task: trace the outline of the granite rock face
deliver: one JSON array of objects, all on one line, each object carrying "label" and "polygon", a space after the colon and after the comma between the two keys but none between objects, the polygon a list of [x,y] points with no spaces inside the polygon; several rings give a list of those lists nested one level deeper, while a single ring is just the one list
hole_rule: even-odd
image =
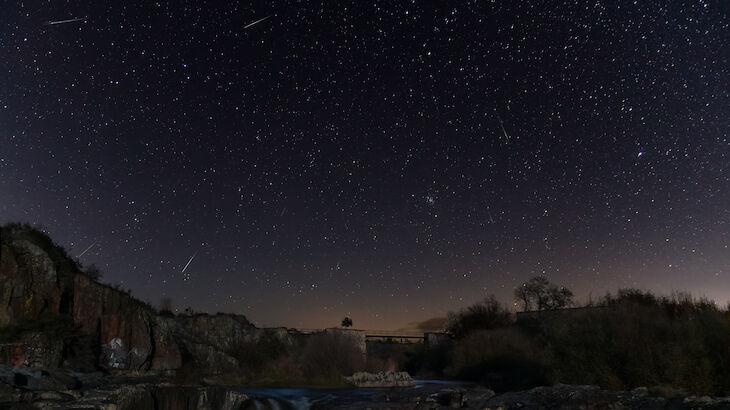
[{"label": "granite rock face", "polygon": [[149,368],[154,345],[151,317],[155,314],[148,306],[133,298],[129,294],[94,281],[85,275],[77,275],[74,282],[73,315],[74,322],[87,334],[99,334],[101,349],[99,364],[102,368],[113,369],[138,370],[145,370]]},{"label": "granite rock face", "polygon": [[53,369],[59,366],[61,362],[64,345],[62,341],[52,337],[44,332],[26,332],[19,336],[15,343],[0,344],[0,356],[3,360],[0,364],[5,364],[19,366],[29,366],[35,368]]},{"label": "granite rock face", "polygon": [[69,293],[72,286],[66,275],[59,275],[57,265],[42,248],[27,240],[16,240],[9,244],[3,244],[0,250],[0,326],[6,326],[37,318],[45,314],[57,314],[67,313],[70,304]]},{"label": "granite rock face", "polygon": [[36,322],[45,321],[57,328],[63,326],[63,334],[78,332],[93,339],[94,357],[88,358],[99,368],[117,371],[169,371],[179,369],[187,362],[192,362],[196,369],[205,374],[219,374],[235,370],[239,364],[229,353],[240,343],[258,338],[262,332],[240,315],[160,315],[150,306],[132,297],[129,293],[98,282],[80,272],[75,262],[68,258],[63,250],[41,239],[42,247],[26,239],[15,239],[4,236],[0,253],[0,327],[13,326],[19,329],[19,335],[12,340],[0,341],[0,364],[25,365],[36,368],[53,369],[65,362],[67,350],[63,340],[33,329],[39,327]]}]

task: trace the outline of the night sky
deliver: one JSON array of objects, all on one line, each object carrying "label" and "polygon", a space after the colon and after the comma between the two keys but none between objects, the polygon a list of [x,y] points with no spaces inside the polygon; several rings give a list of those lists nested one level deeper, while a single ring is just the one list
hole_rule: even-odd
[{"label": "night sky", "polygon": [[51,1],[4,4],[0,19],[0,220],[42,224],[56,241],[88,265],[95,262],[104,272],[104,282],[116,283],[154,305],[168,295],[176,308],[243,313],[259,326],[334,327],[348,314],[358,329],[395,329],[445,314],[493,293],[511,305],[513,288],[538,273],[570,288],[584,301],[623,286],[664,293],[682,289],[726,303],[730,298],[730,13],[726,1],[629,2],[515,1],[239,2]]}]

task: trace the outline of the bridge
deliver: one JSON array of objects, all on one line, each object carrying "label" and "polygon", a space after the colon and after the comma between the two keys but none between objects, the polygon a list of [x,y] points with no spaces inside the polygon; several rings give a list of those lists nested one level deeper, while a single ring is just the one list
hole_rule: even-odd
[{"label": "bridge", "polygon": [[[425,332],[397,330],[364,330],[344,328],[335,328],[342,331],[363,334],[366,341],[388,341],[400,343],[424,343],[429,337],[429,335],[444,335],[440,333],[430,332]],[[291,334],[309,335],[321,333],[325,333],[328,329],[299,329],[291,328],[287,331]]]}]

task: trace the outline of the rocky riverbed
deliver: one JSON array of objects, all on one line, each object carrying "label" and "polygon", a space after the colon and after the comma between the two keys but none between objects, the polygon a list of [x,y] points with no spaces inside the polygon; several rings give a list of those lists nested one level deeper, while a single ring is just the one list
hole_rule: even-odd
[{"label": "rocky riverbed", "polygon": [[[667,393],[658,389],[639,388],[629,391],[609,391],[595,386],[561,385],[497,394],[484,387],[453,382],[415,381],[412,387],[380,387],[324,390],[318,389],[253,389],[219,386],[184,386],[172,384],[160,377],[132,375],[109,376],[98,373],[75,373],[58,370],[49,372],[21,367],[0,367],[0,409],[59,409],[137,410],[152,409],[178,410],[287,409],[438,409],[461,408],[502,410],[513,409],[730,409],[730,398],[716,398],[677,393],[672,397],[661,397]],[[355,379],[369,383],[379,381],[385,385],[409,384],[405,374],[394,373],[375,375],[360,374]]]}]

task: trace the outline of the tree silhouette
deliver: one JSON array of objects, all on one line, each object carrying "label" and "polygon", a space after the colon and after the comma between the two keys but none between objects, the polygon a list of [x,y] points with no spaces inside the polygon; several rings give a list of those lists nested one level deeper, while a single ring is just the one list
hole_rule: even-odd
[{"label": "tree silhouette", "polygon": [[342,320],[341,325],[343,327],[351,327],[353,324],[352,319],[348,317],[346,317]]},{"label": "tree silhouette", "polygon": [[545,276],[536,276],[515,289],[514,294],[515,300],[522,303],[524,311],[537,310],[537,311],[548,310],[553,310],[571,306],[573,303],[573,292],[564,287],[559,287],[549,282]]},{"label": "tree silhouette", "polygon": [[484,330],[510,326],[513,322],[511,313],[508,308],[498,301],[494,295],[489,295],[487,298],[455,313],[451,312],[448,314],[445,332],[458,339],[462,338],[475,331],[480,330]]}]

